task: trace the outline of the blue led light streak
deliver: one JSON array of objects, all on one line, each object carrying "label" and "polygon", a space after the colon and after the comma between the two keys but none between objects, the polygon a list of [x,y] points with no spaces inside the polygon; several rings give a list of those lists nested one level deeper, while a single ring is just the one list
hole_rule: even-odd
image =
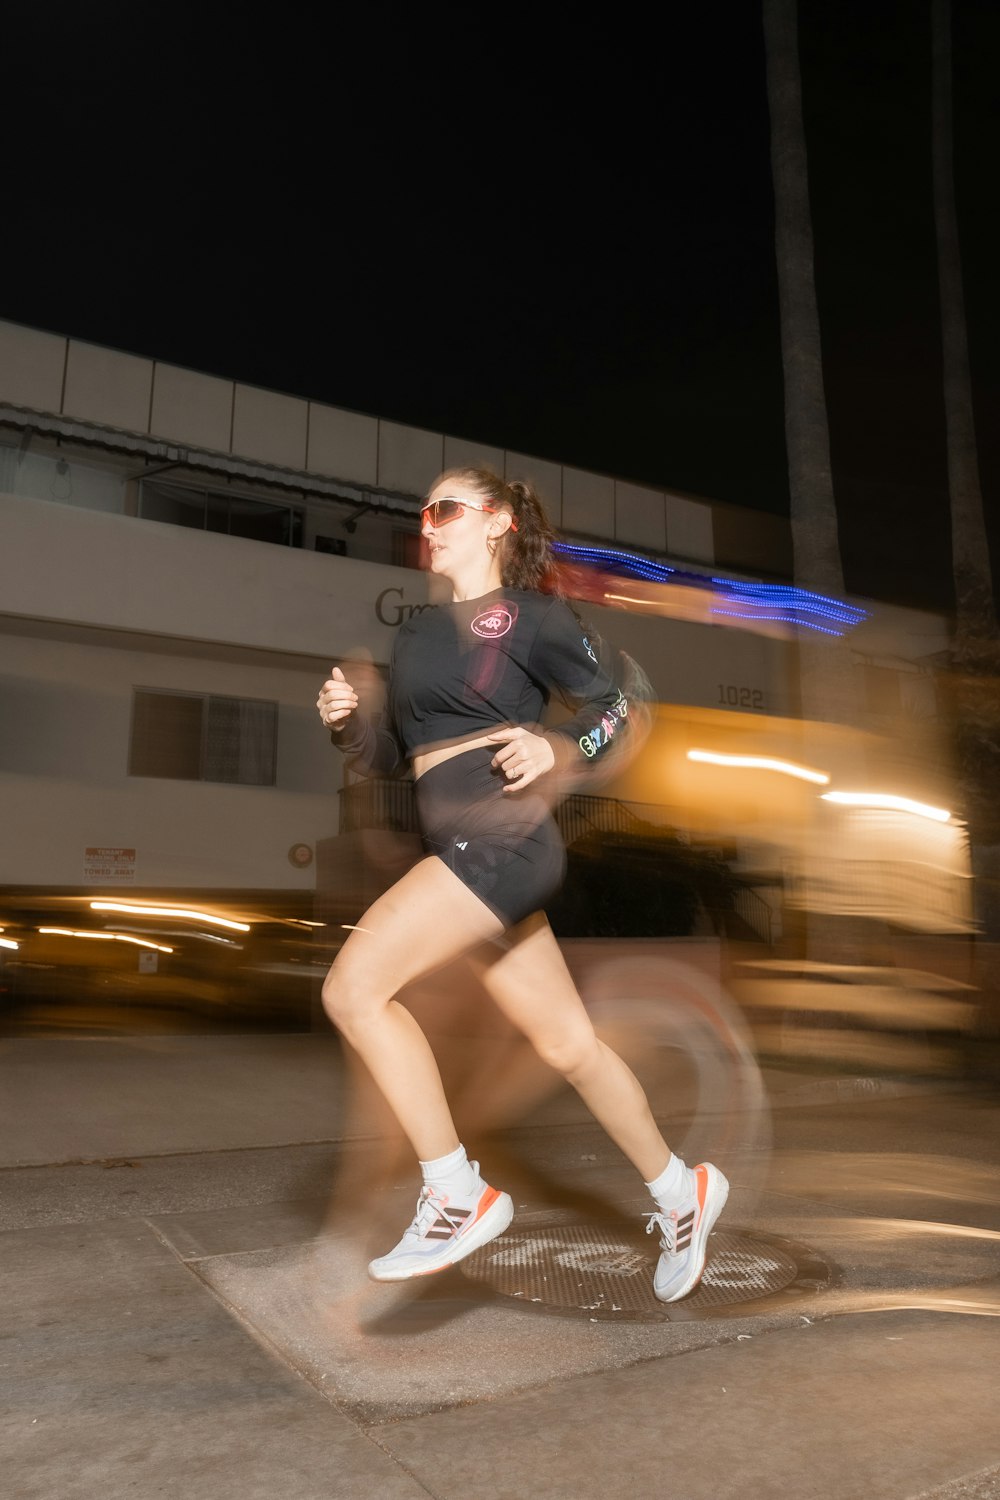
[{"label": "blue led light streak", "polygon": [[714,615],[749,620],[779,622],[788,624],[838,637],[842,636],[845,631],[829,628],[804,619],[796,615],[784,614],[765,614],[749,615],[739,610],[729,610],[713,607],[710,612]]},{"label": "blue led light streak", "polygon": [[[722,595],[726,602],[739,608],[712,607],[711,613],[734,618],[779,622],[835,636],[842,635],[868,617],[869,612],[860,607],[792,585],[745,581],[686,571],[623,550],[556,542],[553,549],[558,555],[620,575],[657,583],[670,582],[688,587],[712,590]],[[819,624],[819,620],[830,621],[830,625]]]}]

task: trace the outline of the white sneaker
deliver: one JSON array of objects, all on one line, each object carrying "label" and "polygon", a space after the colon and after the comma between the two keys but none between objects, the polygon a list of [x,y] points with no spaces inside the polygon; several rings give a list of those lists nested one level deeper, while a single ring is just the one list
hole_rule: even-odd
[{"label": "white sneaker", "polygon": [[[510,1196],[481,1182],[479,1191],[470,1198],[440,1193],[428,1184],[420,1193],[414,1219],[397,1246],[384,1256],[374,1259],[368,1266],[369,1275],[376,1281],[397,1281],[440,1272],[455,1264],[502,1233],[513,1219],[513,1205]],[[479,1164],[473,1161],[472,1166],[478,1177]]]},{"label": "white sneaker", "polygon": [[661,1232],[661,1252],[654,1276],[654,1294],[662,1302],[675,1302],[692,1292],[700,1281],[705,1265],[707,1240],[727,1201],[729,1190],[728,1180],[713,1164],[705,1163],[694,1167],[695,1192],[670,1211],[659,1211],[648,1215],[647,1234],[658,1228]]}]

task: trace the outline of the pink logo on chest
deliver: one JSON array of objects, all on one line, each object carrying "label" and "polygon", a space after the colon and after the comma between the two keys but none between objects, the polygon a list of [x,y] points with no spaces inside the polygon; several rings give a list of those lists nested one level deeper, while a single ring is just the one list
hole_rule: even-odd
[{"label": "pink logo on chest", "polygon": [[517,616],[517,605],[496,604],[478,613],[471,623],[471,629],[478,636],[485,639],[497,639],[507,634],[515,623]]}]

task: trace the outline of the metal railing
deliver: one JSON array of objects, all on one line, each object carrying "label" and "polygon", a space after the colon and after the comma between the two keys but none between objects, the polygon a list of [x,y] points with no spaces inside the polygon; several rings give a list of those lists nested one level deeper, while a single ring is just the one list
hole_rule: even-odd
[{"label": "metal railing", "polygon": [[[649,807],[650,818],[645,819],[632,807],[616,799],[573,792],[554,809],[553,814],[567,848],[594,834],[661,836],[688,845],[690,841],[675,828],[658,826],[653,820],[663,810]],[[419,832],[413,781],[367,778],[343,788],[340,793],[339,832],[345,834],[371,829],[382,829],[404,834]],[[764,944],[773,947],[776,925],[775,914],[768,902],[753,888],[736,880],[733,890],[731,908],[749,930]]]},{"label": "metal railing", "polygon": [[774,914],[768,902],[750,887],[737,882],[734,890],[733,903],[733,910],[758,938],[769,946],[773,946]]},{"label": "metal railing", "polygon": [[[407,780],[384,780],[369,778],[343,788],[340,793],[339,830],[341,834],[376,828],[408,833],[418,831],[413,781]],[[593,833],[629,834],[641,832],[649,827],[634,811],[616,799],[574,793],[565,798],[554,810],[554,816],[566,846]]]},{"label": "metal railing", "polygon": [[353,833],[365,829],[385,829],[402,833],[418,832],[413,782],[408,780],[395,780],[368,778],[340,789],[339,834]]},{"label": "metal railing", "polygon": [[609,833],[624,834],[641,832],[646,826],[631,809],[616,799],[572,793],[554,809],[554,817],[567,848],[580,839],[594,833]]}]

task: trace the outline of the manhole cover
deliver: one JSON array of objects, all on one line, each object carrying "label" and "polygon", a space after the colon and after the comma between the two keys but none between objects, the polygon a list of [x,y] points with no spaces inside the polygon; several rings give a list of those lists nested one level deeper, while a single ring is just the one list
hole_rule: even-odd
[{"label": "manhole cover", "polygon": [[615,1320],[648,1321],[734,1316],[745,1312],[749,1304],[815,1293],[830,1283],[831,1269],[806,1247],[766,1234],[716,1231],[710,1238],[705,1272],[697,1290],[678,1304],[664,1305],[653,1296],[652,1277],[658,1251],[644,1235],[633,1239],[621,1230],[588,1225],[563,1225],[510,1233],[461,1262],[464,1275],[535,1310]]}]

